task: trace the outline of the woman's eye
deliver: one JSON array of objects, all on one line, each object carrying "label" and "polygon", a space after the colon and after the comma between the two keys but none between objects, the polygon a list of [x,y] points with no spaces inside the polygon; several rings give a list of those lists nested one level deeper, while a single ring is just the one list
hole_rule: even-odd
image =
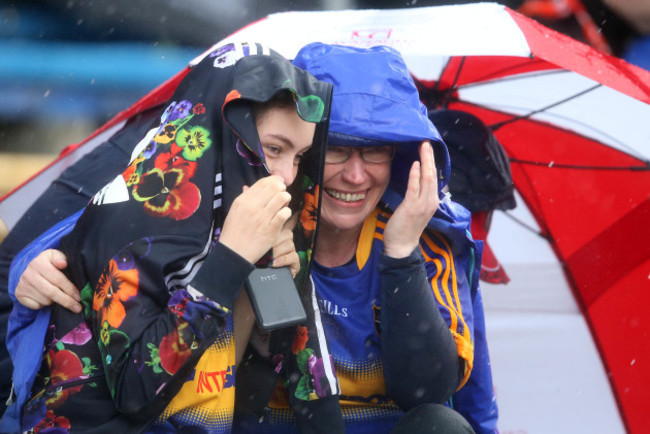
[{"label": "woman's eye", "polygon": [[281,148],[277,146],[269,145],[265,146],[264,145],[265,155],[276,156],[280,154],[281,150]]}]

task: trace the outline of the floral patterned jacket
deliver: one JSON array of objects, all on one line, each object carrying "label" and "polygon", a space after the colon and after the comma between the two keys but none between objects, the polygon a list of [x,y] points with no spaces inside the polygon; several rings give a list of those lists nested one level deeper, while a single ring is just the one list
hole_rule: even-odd
[{"label": "floral patterned jacket", "polygon": [[[254,121],[251,101],[264,102],[283,89],[293,92],[298,112],[304,120],[318,124],[315,139],[297,185],[313,189],[322,165],[309,163],[320,160],[328,120],[331,85],[316,80],[261,44],[230,44],[215,48],[189,72],[158,119],[134,149],[129,167],[98,193],[80,217],[73,231],[61,240],[60,248],[69,259],[68,276],[82,291],[83,312],[77,315],[58,307],[53,307],[40,372],[28,403],[23,408],[23,429],[38,432],[91,432],[174,431],[184,426],[199,427],[208,432],[229,432],[234,404],[235,369],[231,311],[233,302],[253,265],[217,242],[227,210],[244,185],[249,185],[267,174]],[[310,247],[311,240],[303,240],[302,246]]]}]

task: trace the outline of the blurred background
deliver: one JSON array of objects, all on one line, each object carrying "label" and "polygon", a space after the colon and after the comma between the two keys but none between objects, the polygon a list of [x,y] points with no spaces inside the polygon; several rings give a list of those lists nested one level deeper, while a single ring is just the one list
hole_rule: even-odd
[{"label": "blurred background", "polygon": [[[473,1],[415,0],[225,0],[150,0],[146,2],[119,0],[38,0],[10,1],[0,0],[0,197],[55,158],[67,145],[81,141],[106,121],[183,68],[191,59],[236,30],[271,13],[292,10],[328,10],[382,8],[403,8],[465,3]],[[583,31],[576,14],[565,6],[576,2],[553,0],[512,0],[498,2],[514,9],[528,7],[531,16],[581,40]],[[627,38],[635,32],[598,0],[582,2],[616,54],[621,53]]]}]

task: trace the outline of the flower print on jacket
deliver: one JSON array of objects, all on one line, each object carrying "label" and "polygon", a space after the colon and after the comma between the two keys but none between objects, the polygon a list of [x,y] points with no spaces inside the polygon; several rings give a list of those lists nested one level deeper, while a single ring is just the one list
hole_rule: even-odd
[{"label": "flower print on jacket", "polygon": [[61,343],[68,344],[80,346],[86,344],[90,340],[92,336],[92,332],[85,322],[81,322],[80,324],[61,338]]},{"label": "flower print on jacket", "polygon": [[306,237],[311,237],[316,228],[319,192],[319,186],[317,186],[312,190],[308,191],[303,195],[304,205],[300,214],[300,223]]},{"label": "flower print on jacket", "polygon": [[202,102],[197,104],[197,105],[193,107],[192,112],[193,110],[193,114],[198,115],[204,114],[206,111],[206,109]]},{"label": "flower print on jacket", "polygon": [[250,166],[262,166],[262,161],[245,145],[244,145],[242,141],[238,139],[236,143],[236,149],[239,155],[246,159]]},{"label": "flower print on jacket", "polygon": [[136,261],[148,255],[151,250],[152,237],[145,237],[127,244],[127,247],[119,251],[113,258],[116,262],[119,269],[125,271],[134,268]]},{"label": "flower print on jacket", "polygon": [[[332,393],[329,381],[325,371],[324,359],[316,357],[314,350],[310,348],[306,348],[298,352],[296,359],[299,371],[302,375],[296,388],[295,395],[298,399],[305,400],[311,400],[317,397],[324,397]],[[330,357],[329,362],[333,371],[334,367]]]},{"label": "flower print on jacket", "polygon": [[325,108],[325,104],[322,99],[317,96],[313,95],[308,95],[304,97],[298,96],[296,98],[297,110],[300,115],[305,121],[310,122],[317,122],[322,118]]},{"label": "flower print on jacket", "polygon": [[167,118],[163,114],[164,119],[163,123],[168,123],[173,122],[184,119],[191,113],[193,104],[189,100],[184,100],[178,103],[172,103],[168,108],[165,113],[166,115],[168,111]]},{"label": "flower print on jacket", "polygon": [[186,160],[183,156],[184,148],[173,143],[170,147],[168,151],[159,153],[154,162],[154,166],[164,171],[175,169],[182,169],[184,177],[183,182],[187,181],[193,177],[198,166],[198,162]]},{"label": "flower print on jacket", "polygon": [[140,178],[142,169],[141,162],[145,160],[145,158],[142,154],[136,158],[123,173],[122,176],[127,186],[130,186],[139,183]]},{"label": "flower print on jacket", "polygon": [[309,340],[308,330],[306,326],[298,325],[296,329],[296,332],[292,346],[292,354],[296,355],[301,351],[305,349],[307,341]]},{"label": "flower print on jacket", "polygon": [[302,375],[298,382],[295,393],[296,398],[303,400],[310,400],[310,396],[313,391],[312,381],[309,370],[309,360],[314,357],[315,359],[314,350],[310,348],[303,349],[297,355],[297,363],[299,371]]},{"label": "flower print on jacket", "polygon": [[154,136],[153,141],[157,143],[163,144],[167,144],[174,140],[176,136],[177,130],[176,126],[170,123],[169,123],[162,126],[159,132]]},{"label": "flower print on jacket", "polygon": [[219,68],[224,68],[228,67],[232,65],[236,62],[239,57],[236,52],[234,44],[225,44],[227,45],[220,46],[211,53],[209,55],[210,58],[215,58],[212,66]]},{"label": "flower print on jacket", "polygon": [[184,330],[190,326],[185,322],[178,325],[180,326],[167,335],[163,337],[158,350],[161,365],[164,370],[170,374],[175,374],[178,370],[187,360],[192,353],[189,345],[184,338]]},{"label": "flower print on jacket", "polygon": [[159,352],[159,348],[157,348],[155,344],[151,343],[147,343],[147,347],[149,350],[149,356],[150,360],[145,360],[145,365],[151,367],[154,374],[160,374],[164,372],[164,371],[161,365],[161,361]]},{"label": "flower print on jacket", "polygon": [[165,170],[157,168],[152,169],[143,175],[139,184],[135,185],[132,191],[133,198],[144,203],[144,209],[147,214],[157,217],[170,217],[176,220],[182,220],[191,216],[199,207],[201,198],[199,188],[187,179],[189,168],[180,166]]},{"label": "flower print on jacket", "polygon": [[138,270],[135,268],[127,270],[120,270],[116,261],[111,259],[106,269],[99,279],[95,292],[93,302],[93,309],[97,314],[100,322],[107,321],[110,326],[116,328],[120,326],[126,315],[126,311],[123,303],[138,293],[139,277]]},{"label": "flower print on jacket", "polygon": [[194,105],[185,99],[179,103],[171,103],[163,115],[161,126],[152,140],[128,169],[122,174],[128,187],[132,187],[131,194],[136,201],[143,202],[144,212],[155,217],[167,217],[177,220],[184,220],[193,215],[201,203],[200,189],[191,180],[197,169],[197,162],[212,145],[209,129],[202,126],[187,124],[191,119],[206,113],[205,106],[201,103]]},{"label": "flower print on jacket", "polygon": [[33,430],[34,433],[47,433],[52,434],[63,433],[67,433],[71,426],[70,422],[66,417],[62,416],[56,416],[52,410],[47,410],[46,413],[45,418],[34,427]]},{"label": "flower print on jacket", "polygon": [[[325,358],[310,357],[308,362],[310,374],[312,378],[312,382],[315,392],[318,397],[324,397],[332,393],[330,383],[327,378],[325,367]],[[334,372],[334,364],[330,355],[329,360],[331,371]]]},{"label": "flower print on jacket", "polygon": [[235,89],[231,91],[226,95],[222,108],[223,111],[223,107],[231,101],[237,99],[241,98],[241,93],[237,90]]},{"label": "flower print on jacket", "polygon": [[142,156],[146,159],[147,159],[156,154],[158,147],[157,143],[154,141],[150,141],[149,143],[142,152]]},{"label": "flower print on jacket", "polygon": [[[47,352],[46,359],[51,375],[49,381],[51,386],[55,386],[70,380],[84,377],[84,368],[83,364],[76,354],[68,350],[52,348]],[[55,389],[53,393],[46,398],[46,404],[48,408],[56,408],[60,406],[67,400],[68,396],[81,391],[82,385]]]},{"label": "flower print on jacket", "polygon": [[182,128],[178,131],[176,139],[177,145],[183,148],[182,157],[190,161],[195,161],[202,156],[205,151],[211,146],[212,142],[211,138],[209,136],[209,132],[206,128],[199,126],[190,126]]}]

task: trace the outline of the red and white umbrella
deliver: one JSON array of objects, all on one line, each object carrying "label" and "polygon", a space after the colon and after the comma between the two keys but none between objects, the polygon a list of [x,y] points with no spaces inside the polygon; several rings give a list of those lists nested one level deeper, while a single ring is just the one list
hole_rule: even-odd
[{"label": "red and white umbrella", "polygon": [[[290,12],[271,15],[237,32],[226,40],[261,40],[291,59],[304,44],[314,41],[361,46],[390,45],[402,52],[428,106],[464,110],[479,116],[492,129],[510,157],[515,188],[562,265],[569,284],[592,333],[608,373],[625,424],[631,432],[642,432],[648,424],[646,415],[650,409],[650,345],[648,337],[650,325],[650,239],[650,130],[645,125],[650,116],[650,74],[544,27],[504,7],[494,4],[481,4],[410,9],[315,12]],[[363,77],[363,64],[358,73]]]},{"label": "red and white umbrella", "polygon": [[[650,131],[645,124],[650,118],[650,74],[553,31],[505,7],[491,3],[391,10],[362,10],[280,13],[267,16],[221,41],[261,41],[291,59],[305,43],[317,41],[359,46],[390,45],[402,52],[428,106],[464,110],[479,116],[494,132],[511,159],[512,173],[520,204],[515,211],[537,229],[543,242],[561,265],[560,280],[534,281],[537,275],[522,275],[518,289],[544,304],[573,303],[581,322],[562,322],[562,307],[553,314],[543,315],[531,333],[523,333],[520,321],[528,321],[533,315],[516,304],[507,307],[520,310],[518,317],[492,322],[507,332],[493,335],[510,341],[490,340],[497,393],[500,400],[502,432],[585,432],[645,432],[650,408],[650,315],[650,210]],[[84,152],[131,115],[165,101],[189,69],[185,69],[111,121],[73,152]],[[505,360],[494,348],[512,349],[523,342],[542,349],[560,339],[565,343],[557,348],[586,348],[572,359],[566,354],[556,354],[554,369],[525,370],[531,360],[513,350]],[[532,238],[513,239],[517,230],[508,230],[496,240],[494,230],[489,237],[496,254],[501,255],[498,244],[519,245],[519,259],[533,258]],[[0,202],[0,216],[10,228],[22,211],[19,192],[37,183],[29,182]],[[576,366],[600,376],[586,378],[570,395],[544,386],[559,384],[558,389],[575,380],[567,367]],[[515,419],[527,402],[545,403],[528,422]],[[491,323],[490,299],[502,286],[485,289],[489,335]],[[572,298],[553,298],[560,286],[568,288]],[[562,328],[549,345],[545,329]],[[522,390],[537,397],[508,395],[505,390]],[[56,176],[58,162],[40,175]],[[605,387],[591,387],[600,381]]]}]

